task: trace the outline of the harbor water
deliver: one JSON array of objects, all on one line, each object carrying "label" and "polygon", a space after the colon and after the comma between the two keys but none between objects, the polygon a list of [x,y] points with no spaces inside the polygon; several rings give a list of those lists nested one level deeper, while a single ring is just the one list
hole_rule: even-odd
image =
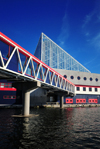
[{"label": "harbor water", "polygon": [[35,116],[28,118],[16,117],[12,117],[12,115],[17,115],[21,113],[21,109],[20,108],[16,109],[0,109],[0,149],[54,149],[79,148],[83,149],[100,148],[100,107],[92,107],[84,108],[80,107],[78,108],[66,108],[62,109],[56,108],[47,108],[35,109],[31,108],[30,112],[31,114],[35,114]]}]

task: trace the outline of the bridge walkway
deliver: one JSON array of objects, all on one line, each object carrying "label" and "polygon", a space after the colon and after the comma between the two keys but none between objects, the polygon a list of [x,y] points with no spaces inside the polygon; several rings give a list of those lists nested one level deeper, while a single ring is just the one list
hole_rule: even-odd
[{"label": "bridge walkway", "polygon": [[[30,105],[29,100],[30,102],[29,95],[30,97],[30,92],[32,89],[40,87],[48,90],[48,92],[52,91],[56,94],[60,94],[61,96],[66,95],[70,96],[74,96],[75,92],[75,85],[67,79],[41,61],[12,40],[2,33],[0,31],[0,79],[6,79],[6,80],[14,82],[13,85],[15,87],[18,89],[22,89],[24,93],[24,106],[23,115],[27,115],[29,112],[29,108],[26,107],[30,107],[26,105]],[[24,110],[27,109],[28,109],[28,110]]]}]

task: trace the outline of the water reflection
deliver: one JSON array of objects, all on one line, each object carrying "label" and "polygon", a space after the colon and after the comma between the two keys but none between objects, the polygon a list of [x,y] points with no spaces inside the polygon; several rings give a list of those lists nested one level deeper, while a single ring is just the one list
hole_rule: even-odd
[{"label": "water reflection", "polygon": [[11,117],[11,115],[18,114],[20,114],[20,110],[22,109],[0,109],[0,141],[0,145],[2,149],[9,148],[19,149],[24,148],[38,148],[42,149],[43,148],[58,148],[56,149],[63,148],[100,148],[99,146],[100,138],[100,109],[99,107],[96,107],[92,108],[75,108],[57,109],[52,108],[44,109],[31,109],[31,114],[37,114],[40,116],[35,116],[31,118],[22,118],[18,117],[18,118]]}]

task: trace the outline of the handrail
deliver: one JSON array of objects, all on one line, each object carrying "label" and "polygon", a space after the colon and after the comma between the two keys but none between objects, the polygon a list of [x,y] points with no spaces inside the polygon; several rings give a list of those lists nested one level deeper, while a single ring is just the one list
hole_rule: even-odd
[{"label": "handrail", "polygon": [[[65,78],[60,74],[48,66],[43,62],[30,53],[19,45],[12,40],[8,37],[2,33],[0,31],[0,40],[1,40],[7,44],[12,46],[14,49],[9,58],[8,59],[7,63],[4,65],[3,57],[2,55],[2,51],[0,57],[2,62],[3,68],[7,69],[7,67],[10,62],[12,58],[15,53],[16,52],[17,52],[19,63],[19,64],[21,68],[22,72],[23,75],[27,75],[26,72],[28,68],[30,61],[32,64],[32,69],[34,73],[35,73],[34,66],[33,62],[37,62],[35,63],[40,65],[39,66],[37,69],[38,69],[37,76],[38,76],[40,70],[40,68],[44,79],[43,68],[47,69],[46,76],[46,77],[49,76],[50,82],[49,84],[54,86],[58,87],[57,84],[60,84],[59,87],[60,88],[64,90],[66,90],[70,91],[75,92],[75,85],[66,78]],[[23,71],[22,62],[20,57],[20,53],[28,58],[27,63],[27,65],[26,65],[24,70]],[[67,89],[68,84],[70,84],[70,85],[69,89]],[[36,74],[35,74],[35,78],[32,79],[37,79],[36,76]],[[40,80],[43,81],[46,83],[48,83],[44,81],[45,80]],[[52,74],[52,79],[50,79],[51,77]],[[50,76],[50,72],[52,72],[51,74]],[[54,81],[55,83],[52,82]],[[56,76],[56,80],[55,78]]]}]

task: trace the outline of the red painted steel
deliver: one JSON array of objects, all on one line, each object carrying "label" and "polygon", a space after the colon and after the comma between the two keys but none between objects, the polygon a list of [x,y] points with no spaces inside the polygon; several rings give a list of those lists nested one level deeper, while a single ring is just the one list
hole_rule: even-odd
[{"label": "red painted steel", "polygon": [[76,103],[86,103],[86,99],[76,99]]},{"label": "red painted steel", "polygon": [[96,88],[100,88],[100,86],[91,86],[87,85],[89,86],[83,85],[74,85],[77,87],[91,87]]},{"label": "red painted steel", "polygon": [[0,88],[0,92],[1,90],[4,91],[16,91],[16,88]]},{"label": "red painted steel", "polygon": [[73,85],[74,87],[75,85],[74,84],[65,78],[57,72],[50,67],[48,66],[40,60],[26,50],[12,40],[8,37],[2,33],[0,31],[0,39],[2,39],[2,41],[3,41],[9,45],[13,46],[13,47],[17,46],[20,52],[26,56],[29,57],[31,56],[33,59],[33,61],[37,61],[35,62],[40,63],[46,68],[50,68],[48,69],[53,72],[57,75],[64,79],[65,80],[69,83]]},{"label": "red painted steel", "polygon": [[98,100],[96,99],[89,99],[88,102],[91,103],[98,103]]},{"label": "red painted steel", "polygon": [[73,99],[71,98],[66,98],[65,103],[73,103]]}]

